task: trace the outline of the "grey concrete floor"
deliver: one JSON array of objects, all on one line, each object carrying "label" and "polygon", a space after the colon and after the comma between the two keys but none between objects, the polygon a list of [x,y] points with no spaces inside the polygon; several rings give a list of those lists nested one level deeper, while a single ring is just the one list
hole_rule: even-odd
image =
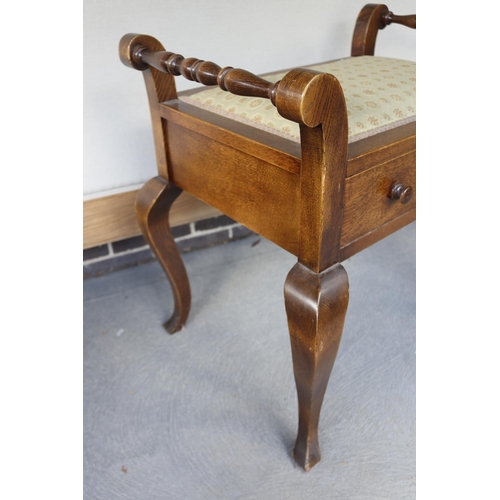
[{"label": "grey concrete floor", "polygon": [[296,258],[268,241],[256,237],[183,255],[194,293],[191,314],[184,330],[170,337],[161,327],[172,308],[172,295],[159,264],[155,262],[84,281],[84,499],[350,499],[415,499],[415,227],[413,223],[343,263],[350,279],[350,302],[341,345],[324,401],[320,424],[321,462],[308,473],[295,466],[291,458],[297,423],[297,405],[283,295],[283,283]]}]

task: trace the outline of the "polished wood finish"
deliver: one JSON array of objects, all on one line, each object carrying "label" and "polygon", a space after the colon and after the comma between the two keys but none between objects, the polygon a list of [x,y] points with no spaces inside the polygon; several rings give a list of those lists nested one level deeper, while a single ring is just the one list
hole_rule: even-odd
[{"label": "polished wood finish", "polygon": [[351,241],[341,247],[341,261],[344,261],[393,233],[416,220],[416,210],[413,209],[391,220],[371,231],[364,234],[357,239]]},{"label": "polished wood finish", "polygon": [[342,266],[338,264],[320,273],[312,271],[298,262],[287,276],[284,290],[287,315],[291,341],[293,364],[299,404],[299,420],[298,433],[294,451],[294,458],[305,470],[309,470],[321,459],[318,440],[318,428],[321,406],[340,343],[348,304],[349,290],[347,274]]},{"label": "polished wood finish", "polygon": [[[168,122],[168,133],[170,141],[169,155],[171,160],[171,180],[180,187],[256,232],[269,239],[295,255],[298,253],[298,227],[300,191],[299,176],[269,163],[262,159],[204,136],[173,122]],[[270,199],[273,204],[272,214],[268,212]]]},{"label": "polished wood finish", "polygon": [[[277,169],[299,174],[301,162],[299,158],[223,128],[225,121],[214,123],[191,117],[188,113],[192,110],[196,112],[199,108],[175,102],[162,105],[162,115],[167,119],[169,135],[171,140],[170,155],[175,182],[198,197],[294,254],[298,256],[298,222],[301,175],[288,176]],[[401,210],[399,204],[387,199],[392,182],[404,179],[414,184],[416,137],[415,123],[409,124],[350,145],[348,152],[346,180],[347,185],[342,229],[341,248],[349,246],[360,237],[358,218],[364,219],[363,231],[367,233],[374,231],[391,217],[399,217]],[[392,175],[382,179],[384,189],[375,190],[372,183],[378,182],[376,172],[380,175]],[[273,215],[269,216],[266,206],[273,199]],[[229,189],[234,193],[234,198],[226,196]],[[387,206],[389,212],[379,211]],[[377,167],[381,168],[370,173],[368,171]],[[366,178],[358,175],[366,171]],[[365,198],[371,202],[362,203]],[[405,209],[411,210],[414,204]],[[386,137],[385,142],[379,136]],[[414,172],[410,178],[408,172]],[[359,244],[355,248],[363,249]]]},{"label": "polished wood finish", "polygon": [[182,192],[180,188],[160,177],[155,177],[145,184],[138,194],[136,204],[137,220],[144,236],[166,273],[172,287],[174,299],[174,310],[170,318],[164,325],[165,329],[171,334],[183,328],[189,313],[191,302],[191,295],[188,277],[178,249],[171,232],[169,220],[169,213],[172,205]]},{"label": "polished wood finish", "polygon": [[[273,84],[245,71],[226,68],[192,58],[186,59],[179,55],[161,50],[155,54],[147,45],[155,45],[142,35],[130,34],[121,40],[121,53],[131,67],[144,70],[148,68],[165,73],[178,75],[207,84],[217,83],[224,90],[229,90],[240,95],[260,97],[267,94],[281,115],[299,124],[301,137],[301,162],[299,186],[300,197],[289,197],[296,190],[289,176],[281,176],[283,182],[273,180],[279,173],[268,169],[256,176],[254,162],[231,146],[230,159],[219,142],[205,143],[202,150],[200,138],[189,132],[175,140],[171,137],[179,130],[172,124],[164,125],[164,134],[170,136],[168,179],[231,216],[238,211],[238,201],[250,200],[251,211],[246,203],[241,211],[264,227],[260,230],[241,215],[237,219],[296,254],[300,262],[319,273],[339,260],[343,207],[343,185],[345,181],[347,164],[347,113],[342,88],[335,76],[306,69],[290,70],[281,81]],[[255,203],[255,197],[261,198],[268,189],[293,201],[300,219],[298,234],[294,227],[293,212],[283,221],[279,212],[274,221],[275,234],[268,233],[264,225],[268,219],[265,204]],[[204,151],[202,162],[196,162],[192,151]],[[227,198],[227,182],[231,182],[232,196]],[[286,209],[286,205],[278,200],[274,206]],[[283,238],[280,233],[291,228],[292,232]],[[264,172],[270,177],[259,183]],[[183,149],[176,155],[176,147]],[[189,142],[198,144],[189,147]],[[246,197],[240,196],[243,189]],[[232,171],[228,177],[226,169]],[[159,166],[160,176],[163,169]]]},{"label": "polished wood finish", "polygon": [[412,122],[353,143],[349,145],[348,154],[348,165],[347,176],[350,177],[363,171],[407,153],[416,149],[416,122]]},{"label": "polished wood finish", "polygon": [[159,176],[168,179],[168,165],[167,154],[168,148],[166,135],[165,124],[160,115],[160,103],[166,101],[177,98],[177,93],[173,76],[160,71],[158,69],[142,64],[138,64],[132,55],[132,52],[136,46],[146,47],[153,52],[160,52],[165,50],[160,42],[153,37],[146,35],[128,34],[122,37],[119,46],[119,55],[122,62],[127,66],[132,68],[142,70],[147,91],[152,122],[154,141]]},{"label": "polished wood finish", "polygon": [[195,81],[204,85],[218,85],[223,90],[238,95],[269,98],[275,105],[275,95],[277,84],[269,82],[247,71],[230,67],[223,68],[212,62],[191,58],[186,59],[182,55],[162,50],[156,52],[152,43],[145,43],[141,35],[127,35],[133,39],[127,42],[127,48],[124,52],[127,56],[128,65],[138,69],[154,68],[158,71],[177,76],[183,75],[188,80]]},{"label": "polished wood finish", "polygon": [[339,261],[340,243],[340,236],[342,228],[344,187],[347,167],[347,151],[348,135],[347,112],[343,91],[337,79],[331,75],[314,72],[310,70],[299,69],[288,72],[278,85],[276,103],[278,111],[286,118],[298,122],[300,126],[302,160],[300,173],[299,230],[299,238],[298,260],[307,267],[318,273]]},{"label": "polished wood finish", "polygon": [[[158,166],[159,176],[145,186],[139,214],[142,229],[154,243],[168,274],[180,265],[181,271],[171,279],[181,298],[176,326],[184,323],[188,307],[182,306],[182,280],[187,279],[179,257],[174,251],[166,216],[178,189],[186,190],[294,254],[298,260],[285,281],[285,299],[299,403],[299,429],[294,455],[298,463],[307,470],[319,461],[318,426],[321,405],[340,341],[348,302],[348,280],[342,261],[415,219],[415,199],[407,188],[415,186],[415,124],[407,124],[348,145],[347,109],[341,85],[335,76],[301,68],[290,70],[278,83],[271,83],[251,73],[165,51],[158,41],[142,35],[126,35],[119,46],[122,60],[130,67],[144,71],[148,89],[161,88],[160,95],[148,90],[157,147],[160,151]],[[172,75],[179,75],[206,85],[214,85],[238,95],[269,98],[282,116],[300,125],[300,145],[177,100]],[[391,23],[412,25],[412,18],[393,15],[386,6],[369,4],[359,14],[353,38],[353,56],[373,54],[378,30]]]},{"label": "polished wood finish", "polygon": [[416,15],[401,16],[393,14],[385,4],[366,4],[359,14],[356,23],[353,36],[351,50],[351,56],[374,55],[376,40],[378,31],[383,29],[388,25],[393,23],[403,25],[411,28],[416,29]]},{"label": "polished wood finish", "polygon": [[392,186],[396,181],[411,186],[416,185],[416,153],[412,151],[347,179],[345,187],[345,211],[341,242],[341,246],[346,246],[357,239],[405,213],[415,208],[417,198],[413,197],[405,204],[390,198]]},{"label": "polished wood finish", "polygon": [[180,101],[171,101],[162,105],[160,109],[161,116],[166,119],[168,125],[173,123],[207,138],[266,162],[278,168],[286,170],[294,174],[299,174],[301,165],[300,156],[300,145],[264,131],[198,108]]},{"label": "polished wood finish", "polygon": [[389,11],[383,17],[383,21],[385,25],[395,24],[399,24],[416,30],[416,15],[406,15],[402,16],[396,15]]}]

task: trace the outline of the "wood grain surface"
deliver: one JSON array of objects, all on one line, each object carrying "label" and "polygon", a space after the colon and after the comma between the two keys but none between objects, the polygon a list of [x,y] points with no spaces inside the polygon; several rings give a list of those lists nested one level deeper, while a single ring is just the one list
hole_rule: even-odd
[{"label": "wood grain surface", "polygon": [[170,177],[175,184],[205,201],[227,215],[296,255],[298,246],[298,236],[299,176],[291,173],[284,169],[271,165],[260,159],[245,152],[238,150],[173,123],[168,123],[168,132],[170,143]]},{"label": "wood grain surface", "polygon": [[414,210],[416,206],[416,193],[408,203],[404,204],[389,197],[393,183],[400,182],[415,189],[416,181],[416,152],[412,151],[403,155],[348,178],[345,187],[345,206],[344,219],[341,242],[341,246],[346,246],[355,240],[409,211]]},{"label": "wood grain surface", "polygon": [[[139,190],[133,190],[120,193],[91,199],[83,202],[83,249],[139,235],[141,232],[136,218],[134,205]],[[172,227],[220,215],[222,213],[188,193],[182,193],[174,203],[170,212],[170,223]]]}]

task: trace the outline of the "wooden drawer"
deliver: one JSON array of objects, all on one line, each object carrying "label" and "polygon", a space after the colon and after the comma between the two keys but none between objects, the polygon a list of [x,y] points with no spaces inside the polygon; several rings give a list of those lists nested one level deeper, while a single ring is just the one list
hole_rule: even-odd
[{"label": "wooden drawer", "polygon": [[[398,218],[409,212],[414,211],[416,206],[415,194],[416,178],[416,152],[412,151],[392,160],[350,177],[346,179],[345,194],[345,204],[344,219],[341,242],[341,246],[344,247],[393,220]],[[413,196],[409,202],[405,204],[398,200],[394,200],[389,197],[391,186],[397,182],[401,183],[405,186],[411,186],[414,191]]]}]

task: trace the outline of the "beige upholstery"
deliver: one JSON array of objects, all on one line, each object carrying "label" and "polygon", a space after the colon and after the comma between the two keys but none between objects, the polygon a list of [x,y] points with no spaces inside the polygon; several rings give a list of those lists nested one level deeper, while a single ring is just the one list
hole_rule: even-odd
[{"label": "beige upholstery", "polygon": [[[309,66],[308,68],[335,75],[342,85],[347,104],[349,127],[349,143],[415,120],[416,116],[416,67],[415,62],[374,56],[361,56]],[[183,101],[293,140],[299,142],[299,125],[280,116],[276,109],[268,99],[235,96],[216,87],[179,97]],[[268,81],[275,82],[281,79],[287,72],[262,76]]]}]

